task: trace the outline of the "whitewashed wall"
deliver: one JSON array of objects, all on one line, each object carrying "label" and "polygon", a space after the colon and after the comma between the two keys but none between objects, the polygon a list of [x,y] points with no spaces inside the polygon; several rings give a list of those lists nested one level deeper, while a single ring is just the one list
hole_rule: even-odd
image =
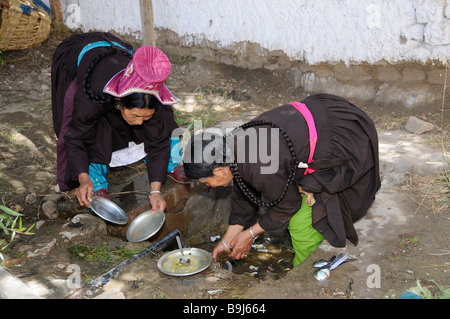
[{"label": "whitewashed wall", "polygon": [[[155,27],[174,31],[187,44],[197,44],[206,39],[224,46],[241,42],[254,42],[269,50],[282,50],[290,59],[305,61],[310,64],[325,62],[333,63],[342,61],[348,64],[364,62],[374,63],[383,59],[389,62],[438,60],[444,62],[450,58],[450,0],[241,0],[153,0]],[[62,0],[65,17],[65,24],[73,29],[107,31],[113,30],[120,34],[141,38],[141,21],[139,9],[139,0]]]}]

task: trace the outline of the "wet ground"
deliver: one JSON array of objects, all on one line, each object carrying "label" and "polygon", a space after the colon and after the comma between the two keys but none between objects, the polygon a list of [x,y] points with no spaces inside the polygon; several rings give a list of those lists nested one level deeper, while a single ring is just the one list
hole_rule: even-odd
[{"label": "wet ground", "polygon": [[[338,249],[324,243],[302,264],[294,268],[289,266],[292,253],[287,237],[274,238],[269,235],[257,242],[248,259],[231,264],[236,272],[231,272],[214,263],[208,269],[194,276],[172,277],[157,271],[157,261],[165,252],[151,253],[122,268],[120,272],[93,295],[81,297],[90,298],[108,291],[115,297],[133,298],[220,299],[281,299],[310,298],[336,299],[397,298],[406,290],[417,285],[417,280],[437,297],[441,294],[439,288],[449,287],[449,179],[443,168],[443,149],[449,149],[448,133],[440,134],[439,129],[418,136],[403,130],[408,114],[386,114],[368,102],[361,107],[375,120],[380,136],[380,156],[383,184],[366,218],[355,224],[360,240],[359,245]],[[5,53],[6,64],[0,68],[0,203],[23,213],[25,226],[37,223],[32,236],[18,235],[7,249],[2,250],[8,272],[29,285],[37,295],[47,299],[66,298],[78,288],[67,284],[76,273],[71,266],[78,266],[82,287],[152,243],[129,243],[101,232],[81,242],[74,242],[60,235],[62,225],[68,223],[74,214],[91,214],[89,210],[78,208],[69,197],[59,202],[60,218],[50,219],[43,217],[42,205],[48,197],[55,195],[56,141],[52,127],[50,93],[50,77],[51,55],[60,38],[54,36],[42,46],[32,50]],[[304,93],[287,86],[278,78],[274,79],[271,72],[259,70],[250,71],[193,60],[174,65],[168,84],[171,90],[180,100],[177,116],[182,126],[187,127],[200,117],[207,126],[233,127],[270,108],[306,97]],[[319,282],[313,278],[312,261],[322,258],[327,259],[342,252],[358,259],[338,267],[327,281]],[[212,250],[211,237],[221,235],[226,228],[226,203],[221,206],[220,217],[203,232],[185,239],[188,246]],[[114,172],[118,184],[143,173],[136,166]],[[423,115],[425,119],[440,127],[440,119]],[[165,250],[176,249],[175,243]],[[130,194],[139,190],[129,189]]]}]

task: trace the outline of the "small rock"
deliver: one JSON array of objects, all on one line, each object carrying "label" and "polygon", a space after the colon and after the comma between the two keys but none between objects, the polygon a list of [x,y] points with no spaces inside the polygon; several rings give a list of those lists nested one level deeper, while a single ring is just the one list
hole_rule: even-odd
[{"label": "small rock", "polygon": [[27,195],[25,199],[26,204],[31,205],[36,203],[37,201],[37,197],[36,193],[31,193]]},{"label": "small rock", "polygon": [[22,206],[18,204],[14,205],[10,208],[14,211],[18,213],[20,213],[24,210]]},{"label": "small rock", "polygon": [[36,247],[37,249],[32,252],[30,251],[27,252],[27,257],[29,258],[41,256],[48,256],[50,252],[54,249],[57,243],[56,239],[53,239],[52,241],[46,244],[40,244],[36,245]]},{"label": "small rock", "polygon": [[59,201],[58,200],[63,196],[61,193],[51,193],[53,194],[48,194],[44,196],[43,201],[45,202],[50,201],[54,201],[55,203]]},{"label": "small rock", "polygon": [[42,210],[45,217],[49,219],[57,219],[59,216],[60,215],[58,211],[57,210],[57,206],[55,202],[51,201],[46,201],[42,206]]},{"label": "small rock", "polygon": [[38,220],[40,221],[37,221],[35,227],[37,228],[35,229],[40,229],[45,223],[46,222],[42,220]]},{"label": "small rock", "polygon": [[[61,235],[73,241],[81,241],[89,239],[99,235],[106,235],[106,223],[101,219],[97,217],[93,216],[89,214],[80,214],[73,217],[71,221],[63,226],[60,232]],[[76,227],[73,226],[76,225]]]},{"label": "small rock", "polygon": [[408,131],[418,135],[426,132],[431,131],[434,129],[434,124],[421,120],[413,116],[410,116],[406,124],[405,129]]}]

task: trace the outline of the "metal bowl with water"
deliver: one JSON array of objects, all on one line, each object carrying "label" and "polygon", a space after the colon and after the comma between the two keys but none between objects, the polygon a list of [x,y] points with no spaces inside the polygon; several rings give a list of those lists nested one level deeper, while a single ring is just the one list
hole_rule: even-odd
[{"label": "metal bowl with water", "polygon": [[92,201],[89,203],[91,209],[100,217],[105,220],[115,224],[124,225],[128,223],[128,217],[124,210],[112,201],[102,197],[98,196],[94,196]]},{"label": "metal bowl with water", "polygon": [[142,213],[133,220],[130,224],[127,230],[126,235],[127,240],[131,242],[140,242],[148,239],[157,233],[163,225],[165,221],[165,216],[164,211],[158,210],[154,213],[150,210],[149,210]]},{"label": "metal bowl with water", "polygon": [[185,257],[189,258],[189,263],[184,263],[179,260],[183,257],[181,250],[177,250],[171,251],[163,255],[158,261],[157,266],[159,270],[163,273],[167,275],[174,276],[187,276],[196,274],[201,272],[205,270],[210,266],[212,262],[212,258],[211,254],[207,251],[202,249],[194,248],[184,248],[183,253]]}]

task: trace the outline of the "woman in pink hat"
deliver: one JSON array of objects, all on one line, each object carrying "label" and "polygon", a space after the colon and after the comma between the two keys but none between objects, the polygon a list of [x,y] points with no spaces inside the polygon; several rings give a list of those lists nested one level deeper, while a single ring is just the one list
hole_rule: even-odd
[{"label": "woman in pink hat", "polygon": [[153,210],[160,209],[164,211],[166,204],[161,194],[161,187],[168,176],[179,182],[187,182],[180,166],[181,158],[181,149],[179,145],[179,136],[172,136],[178,127],[175,121],[172,106],[178,102],[163,83],[170,74],[171,64],[166,55],[157,48],[144,46],[134,51],[131,45],[108,33],[88,33],[73,36],[63,41],[55,51],[52,66],[52,104],[54,129],[58,138],[57,147],[57,180],[60,192],[77,188],[76,195],[81,206],[88,206],[93,195],[109,198],[107,177],[108,167],[122,166],[144,159],[147,165],[148,176],[151,187],[150,194],[150,201]]}]

